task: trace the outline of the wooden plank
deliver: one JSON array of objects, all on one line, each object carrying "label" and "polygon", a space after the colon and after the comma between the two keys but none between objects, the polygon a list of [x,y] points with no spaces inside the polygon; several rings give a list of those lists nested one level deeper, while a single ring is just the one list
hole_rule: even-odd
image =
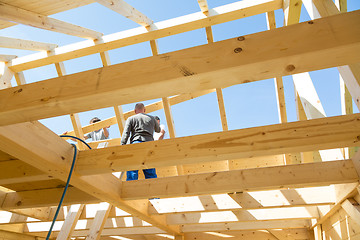
[{"label": "wooden plank", "polygon": [[0,18],[1,20],[14,22],[26,25],[43,29],[57,32],[89,39],[95,39],[100,38],[103,34],[95,31],[78,26],[62,21],[52,18],[45,16],[45,15],[30,11],[4,3],[0,3]]},{"label": "wooden plank", "polygon": [[216,91],[218,103],[220,115],[221,122],[223,131],[227,131],[228,130],[228,126],[227,121],[225,107],[223,95],[222,90],[221,88],[217,88]]},{"label": "wooden plank", "polygon": [[284,25],[286,26],[294,24],[299,23],[300,16],[302,4],[302,0],[284,0],[283,11],[284,9]]},{"label": "wooden plank", "polygon": [[92,41],[80,43],[75,47],[70,45],[58,49],[58,54],[54,56],[35,55],[22,58],[18,61],[13,63],[12,71],[18,72],[58,62],[69,60],[77,57],[81,57],[122,47],[152,40],[206,27],[246,17],[251,16],[282,8],[282,0],[248,0],[244,1],[240,1],[230,4],[222,6],[209,10],[209,17],[207,17],[201,12],[194,13],[177,18],[155,23],[154,24],[155,30],[148,32],[142,27],[121,32],[109,35],[103,37],[105,43],[94,46]]},{"label": "wooden plank", "polygon": [[0,54],[0,61],[3,62],[9,62],[14,59],[18,57],[16,55],[12,55]]},{"label": "wooden plank", "polygon": [[[5,127],[1,127],[0,132],[0,150],[5,151],[31,165],[47,173],[51,173],[54,177],[64,181],[67,179],[70,165],[69,163],[73,157],[73,147],[39,122],[29,122],[29,123],[10,125]],[[114,176],[110,174],[99,175],[95,176],[81,176],[75,172],[72,177],[70,184],[75,187],[79,188],[83,191],[103,201],[108,202],[115,206],[129,213],[146,221],[154,226],[172,234],[179,234],[179,228],[166,225],[164,217],[153,219],[147,212],[148,200],[144,201],[138,201],[126,202],[121,199],[119,188],[121,190],[122,182]],[[27,138],[22,137],[26,132]],[[46,148],[43,147],[45,144]]]},{"label": "wooden plank", "polygon": [[301,219],[299,220],[279,220],[260,222],[248,222],[226,223],[202,224],[185,225],[181,227],[184,233],[189,232],[197,232],[220,231],[224,231],[247,230],[256,230],[279,229],[302,228],[310,227],[309,221]]},{"label": "wooden plank", "polygon": [[[38,190],[19,192],[14,192],[6,193],[5,198],[2,203],[1,209],[8,210],[18,209],[33,208],[49,206],[56,206],[60,199],[64,188],[55,188],[49,189]],[[68,192],[64,200],[64,205],[68,205],[82,203],[98,203],[100,200],[73,187],[69,187]]]},{"label": "wooden plank", "polygon": [[152,25],[153,21],[142,13],[137,10],[129,4],[126,2],[122,0],[96,0],[98,3],[116,12],[133,21],[143,26],[147,26]]},{"label": "wooden plank", "polygon": [[[360,11],[347,13],[313,21],[313,24],[303,23],[250,35],[245,37],[249,40],[241,41],[236,38],[183,50],[171,53],[119,64],[40,82],[3,90],[0,94],[0,99],[7,100],[0,103],[0,124],[4,125],[12,123],[34,120],[48,117],[146,100],[166,95],[170,96],[182,93],[228,86],[241,83],[269,78],[279,74],[285,75],[335,66],[350,62],[360,61],[360,56],[356,53],[360,48],[360,30],[354,29],[350,26],[360,23]],[[59,94],[59,89],[67,89],[66,94]],[[260,45],[265,54],[257,54]],[[308,46],[312,46],[311,50],[303,52]],[[286,48],[279,57],[280,45],[282,50]],[[133,79],[124,84],[123,79]],[[248,51],[240,51],[239,45]],[[338,58],[329,57],[336,53]],[[217,81],[221,75],[224,81]],[[300,36],[304,41],[297,41]],[[258,69],[264,69],[259,73]],[[150,86],[152,90],[148,92]]]},{"label": "wooden plank", "polygon": [[23,50],[42,51],[49,51],[54,49],[59,46],[56,44],[46,43],[21,39],[5,37],[1,36],[0,39],[0,47],[3,48],[21,49]]},{"label": "wooden plank", "polygon": [[116,119],[118,124],[120,135],[122,135],[124,128],[126,119],[125,121],[125,119],[124,114],[122,108],[122,106],[120,105],[118,106],[114,106],[114,110]]},{"label": "wooden plank", "polygon": [[1,161],[0,164],[0,185],[3,185],[23,182],[32,181],[38,181],[43,180],[52,179],[52,177],[33,167],[19,160],[13,160],[11,161]]},{"label": "wooden plank", "polygon": [[358,204],[354,204],[347,199],[341,205],[341,206],[352,219],[353,220],[359,225],[360,225],[360,206]]},{"label": "wooden plank", "polygon": [[[336,161],[313,163],[263,168],[255,169],[235,170],[227,172],[219,172],[164,178],[124,182],[121,195],[123,199],[133,199],[176,197],[223,193],[230,192],[255,191],[274,189],[319,186],[331,184],[357,182],[358,176],[351,160]],[[258,176],[264,176],[260,180]],[[346,173],[346,176],[341,175]]]},{"label": "wooden plank", "polygon": [[[6,64],[3,62],[0,62],[0,89],[11,88],[11,80],[13,76],[13,72],[8,68],[7,64]],[[1,54],[0,56],[0,61],[1,61]]]},{"label": "wooden plank", "polygon": [[9,240],[37,240],[38,238],[34,236],[26,235],[28,234],[16,233],[8,231],[0,230],[0,239]]},{"label": "wooden plank", "polygon": [[101,236],[101,234],[103,230],[107,219],[112,208],[112,206],[107,204],[107,208],[105,209],[99,209],[96,213],[94,220],[89,230],[89,232],[87,236],[86,235],[86,240],[99,240]]},{"label": "wooden plank", "polygon": [[[360,108],[360,63],[354,63],[344,66],[338,67],[339,72],[345,82],[346,85],[349,90],[352,97],[359,110]],[[303,0],[304,5],[307,11],[312,19],[316,19],[321,17],[325,17],[335,15],[340,13],[340,11],[336,6],[333,1],[329,0],[320,0],[322,1],[316,0],[313,1],[309,0]],[[345,9],[341,10],[341,11],[345,11]]]},{"label": "wooden plank", "polygon": [[[70,114],[70,118],[72,123],[75,134],[75,136],[83,140],[85,140],[83,131],[82,130],[80,119],[78,113],[73,113],[75,114]],[[87,147],[79,140],[77,140],[77,145],[80,150],[85,150]]]},{"label": "wooden plank", "polygon": [[14,73],[15,78],[16,82],[18,85],[18,86],[21,85],[26,84],[26,82],[23,72],[16,72],[18,73]]},{"label": "wooden plank", "polygon": [[71,206],[67,216],[58,235],[56,239],[59,240],[65,240],[70,239],[77,223],[84,208],[84,205],[82,204],[76,204],[78,205],[73,205]]},{"label": "wooden plank", "polygon": [[[116,146],[109,148],[88,150],[80,152],[77,161],[77,172],[83,174],[96,174],[117,171],[122,171],[134,169],[139,169],[190,163],[194,163],[225,160],[261,156],[281,154],[292,152],[310,151],[322,149],[330,149],[338,147],[351,146],[358,146],[359,144],[357,129],[360,127],[359,114],[350,115],[304,121],[287,123],[244,129],[185,137],[152,142],[146,142],[141,144],[121,146]],[[176,150],[172,147],[176,145]]]}]

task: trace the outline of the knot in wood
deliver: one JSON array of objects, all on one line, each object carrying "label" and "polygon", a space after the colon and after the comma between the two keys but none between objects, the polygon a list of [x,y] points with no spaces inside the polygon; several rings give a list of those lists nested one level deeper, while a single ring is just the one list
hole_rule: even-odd
[{"label": "knot in wood", "polygon": [[236,53],[240,53],[242,50],[242,48],[235,48],[234,51]]}]

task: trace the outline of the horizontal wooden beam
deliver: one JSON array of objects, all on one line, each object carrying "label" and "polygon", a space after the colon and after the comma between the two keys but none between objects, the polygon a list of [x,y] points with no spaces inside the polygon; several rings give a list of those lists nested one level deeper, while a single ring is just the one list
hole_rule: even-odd
[{"label": "horizontal wooden beam", "polygon": [[103,34],[98,32],[75,25],[62,21],[52,18],[46,16],[38,13],[33,12],[17,7],[4,3],[0,3],[0,20],[14,22],[34,27],[66,34],[90,39],[96,39],[100,38]]},{"label": "horizontal wooden beam", "polygon": [[[32,122],[12,125],[0,127],[0,150],[5,152],[29,164],[50,175],[63,181],[66,181],[74,152],[73,147],[63,139],[59,138],[56,134],[37,121]],[[120,192],[122,182],[117,178],[110,174],[106,174],[94,176],[81,176],[75,172],[72,176],[70,184],[75,187],[94,197],[111,204],[127,212],[135,217],[138,217],[147,222],[171,234],[179,234],[179,228],[175,226],[167,226],[165,217],[153,218],[147,213],[148,200],[140,201],[133,201],[129,202],[121,199]]]},{"label": "horizontal wooden beam", "polygon": [[12,184],[16,183],[34,181],[39,181],[43,180],[52,179],[52,177],[37,169],[19,160],[12,160],[10,161],[1,161],[0,164],[0,185]]},{"label": "horizontal wooden beam", "polygon": [[[31,190],[33,191],[13,192],[8,193],[7,192],[0,205],[0,208],[4,210],[11,210],[18,209],[33,208],[51,206],[56,206],[59,202],[64,188],[53,188],[55,189]],[[70,187],[64,200],[64,205],[78,204],[81,203],[98,203],[101,201],[96,198],[73,187]]]},{"label": "horizontal wooden beam", "polygon": [[0,54],[0,62],[9,62],[14,59],[18,57],[16,55],[12,55]]},{"label": "horizontal wooden beam", "polygon": [[34,41],[20,39],[5,37],[0,36],[0,47],[3,48],[8,48],[25,50],[40,51],[50,51],[56,48],[59,45],[55,44],[45,43]]},{"label": "horizontal wooden beam", "polygon": [[102,38],[104,42],[96,45],[91,41],[83,42],[66,46],[56,49],[56,54],[52,56],[48,56],[40,54],[26,56],[15,62],[12,62],[12,70],[18,72],[38,67],[68,60],[114,49],[139,43],[169,36],[210,26],[247,17],[282,8],[282,0],[244,0],[222,6],[209,10],[209,16],[207,17],[201,12],[191,14],[153,24],[152,31],[148,32],[145,27],[141,27],[105,36]]},{"label": "horizontal wooden beam", "polygon": [[0,230],[0,239],[5,240],[38,240],[38,237],[33,236],[25,234],[12,232],[8,231]]},{"label": "horizontal wooden beam", "polygon": [[185,225],[181,227],[184,233],[189,232],[197,232],[220,231],[224,231],[247,230],[256,230],[279,229],[302,228],[307,228],[310,224],[309,220],[299,219],[301,220],[275,220],[260,222],[262,221],[254,222],[246,222],[224,223],[202,224]]},{"label": "horizontal wooden beam", "polygon": [[154,167],[169,166],[184,164],[254,157],[317,150],[360,145],[358,129],[360,128],[360,114],[349,115],[287,123],[207,134],[150,142],[132,145],[117,146],[100,149],[87,150],[80,152],[77,160],[76,171],[81,174],[95,174],[118,171],[122,171]]},{"label": "horizontal wooden beam", "polygon": [[[0,124],[3,125],[39,119],[135,102],[184,93],[229,86],[242,83],[265,79],[280,75],[287,75],[341,65],[351,62],[360,61],[360,55],[355,53],[360,52],[360,30],[352,27],[360,24],[360,10],[352,12],[307,22],[237,38],[197,47],[97,69],[7,89],[0,90]],[[224,81],[218,81],[220,76]],[[263,54],[259,54],[259,47]],[[334,53],[337,57],[333,59]]]},{"label": "horizontal wooden beam", "polygon": [[322,186],[332,184],[357,182],[359,178],[351,160],[335,161],[312,163],[253,169],[237,170],[225,172],[219,172],[164,178],[124,182],[121,195],[123,199],[139,199],[161,197],[159,198],[170,197],[178,197],[231,192],[256,191],[272,189],[307,187]]}]

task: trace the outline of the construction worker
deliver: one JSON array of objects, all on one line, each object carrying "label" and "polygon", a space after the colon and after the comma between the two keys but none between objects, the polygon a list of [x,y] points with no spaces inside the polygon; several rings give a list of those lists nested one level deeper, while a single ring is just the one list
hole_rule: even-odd
[{"label": "construction worker", "polygon": [[155,116],[155,118],[159,125],[161,130],[160,129],[160,133],[155,132],[153,136],[154,138],[154,140],[162,140],[164,137],[166,132],[165,129],[165,125],[161,124],[160,123],[160,118],[157,116]]},{"label": "construction worker", "polygon": [[[92,138],[92,141],[98,141],[102,140],[109,139],[109,133],[108,128],[111,126],[109,126],[89,133],[84,135],[84,140]],[[102,120],[97,117],[95,117],[91,119],[89,123],[92,124],[93,124]],[[67,135],[68,132],[67,131],[62,134],[63,135]],[[75,141],[74,139],[71,140]]]},{"label": "construction worker", "polygon": [[[154,117],[145,113],[146,109],[143,103],[137,103],[134,110],[135,114],[127,119],[125,125],[123,134],[121,140],[121,145],[125,145],[130,137],[130,144],[139,143],[149,141],[154,141],[153,135],[154,131],[159,133],[161,130],[159,124]],[[144,174],[146,179],[149,178],[157,178],[155,167],[150,169],[143,169]],[[136,180],[138,179],[138,170],[134,170],[130,171],[127,171],[127,181]]]}]

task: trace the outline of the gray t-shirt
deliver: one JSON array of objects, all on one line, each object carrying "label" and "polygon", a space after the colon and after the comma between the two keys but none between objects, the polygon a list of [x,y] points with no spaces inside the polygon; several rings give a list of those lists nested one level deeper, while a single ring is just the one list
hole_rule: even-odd
[{"label": "gray t-shirt", "polygon": [[85,135],[87,138],[91,138],[93,140],[91,141],[96,141],[108,139],[105,135],[104,132],[104,130],[102,129],[95,131],[89,133]]},{"label": "gray t-shirt", "polygon": [[132,116],[127,119],[125,125],[123,134],[121,140],[121,144],[124,145],[126,144],[129,137],[130,135],[130,142],[139,141],[145,142],[146,141],[153,141],[153,135],[154,131],[156,132],[160,132],[160,128],[158,123],[154,117],[150,115],[143,113],[139,113],[137,114]]}]

